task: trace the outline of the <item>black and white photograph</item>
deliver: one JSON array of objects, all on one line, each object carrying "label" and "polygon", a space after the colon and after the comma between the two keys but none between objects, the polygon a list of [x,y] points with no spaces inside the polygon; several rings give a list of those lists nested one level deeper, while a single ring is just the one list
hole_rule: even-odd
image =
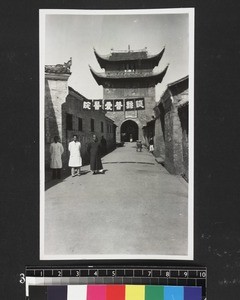
[{"label": "black and white photograph", "polygon": [[179,8],[173,9],[117,10],[65,10],[41,9],[39,13],[40,107],[40,260],[113,259],[148,259],[193,260],[194,204],[194,69],[194,8]]}]

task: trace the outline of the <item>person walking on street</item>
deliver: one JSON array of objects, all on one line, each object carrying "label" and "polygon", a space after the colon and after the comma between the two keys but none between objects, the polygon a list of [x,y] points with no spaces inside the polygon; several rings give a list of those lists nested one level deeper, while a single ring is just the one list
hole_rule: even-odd
[{"label": "person walking on street", "polygon": [[54,136],[54,142],[50,144],[50,154],[51,156],[50,167],[52,170],[52,179],[61,179],[62,160],[62,155],[64,151],[62,144],[59,142],[59,138],[58,136]]},{"label": "person walking on street", "polygon": [[78,139],[77,135],[73,135],[73,141],[70,142],[68,147],[69,153],[70,151],[69,163],[69,167],[71,167],[71,173],[72,177],[76,176],[76,175],[80,176],[80,168],[82,165],[82,160],[80,152],[81,147],[81,143],[76,139]]},{"label": "person walking on street", "polygon": [[154,144],[153,137],[151,137],[149,141],[149,152],[153,153],[154,149]]},{"label": "person walking on street", "polygon": [[90,168],[93,173],[93,175],[98,174],[104,174],[104,172],[101,160],[102,148],[101,144],[98,140],[97,136],[94,133],[93,137],[93,141],[88,144],[87,150],[89,154],[90,158]]}]

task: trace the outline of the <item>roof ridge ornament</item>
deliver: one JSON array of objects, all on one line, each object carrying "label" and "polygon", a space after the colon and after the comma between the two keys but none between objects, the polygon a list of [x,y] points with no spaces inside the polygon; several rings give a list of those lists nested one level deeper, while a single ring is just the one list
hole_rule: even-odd
[{"label": "roof ridge ornament", "polygon": [[67,63],[64,62],[64,64],[49,65],[45,65],[45,71],[46,73],[63,74],[71,74],[70,67],[71,69],[72,63],[72,58],[71,56]]}]

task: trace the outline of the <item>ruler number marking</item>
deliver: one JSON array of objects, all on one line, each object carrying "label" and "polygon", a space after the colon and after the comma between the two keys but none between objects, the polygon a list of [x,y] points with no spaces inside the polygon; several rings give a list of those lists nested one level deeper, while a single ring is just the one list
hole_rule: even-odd
[{"label": "ruler number marking", "polygon": [[24,273],[20,273],[20,277],[19,281],[22,285],[23,284],[26,282],[25,274]]},{"label": "ruler number marking", "polygon": [[204,272],[200,272],[199,275],[201,278],[205,278],[206,276],[206,272],[202,271]]}]

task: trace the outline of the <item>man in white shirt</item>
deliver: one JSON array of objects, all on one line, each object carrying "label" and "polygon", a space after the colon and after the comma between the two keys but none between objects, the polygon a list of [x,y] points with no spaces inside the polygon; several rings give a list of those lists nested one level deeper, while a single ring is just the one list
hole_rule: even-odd
[{"label": "man in white shirt", "polygon": [[73,142],[72,140],[69,144],[68,149],[70,153],[69,163],[69,167],[71,167],[71,173],[72,177],[77,176],[75,175],[80,176],[80,168],[82,165],[82,160],[80,152],[81,147],[81,143],[78,141],[77,140],[77,135],[74,135],[73,138]]}]

